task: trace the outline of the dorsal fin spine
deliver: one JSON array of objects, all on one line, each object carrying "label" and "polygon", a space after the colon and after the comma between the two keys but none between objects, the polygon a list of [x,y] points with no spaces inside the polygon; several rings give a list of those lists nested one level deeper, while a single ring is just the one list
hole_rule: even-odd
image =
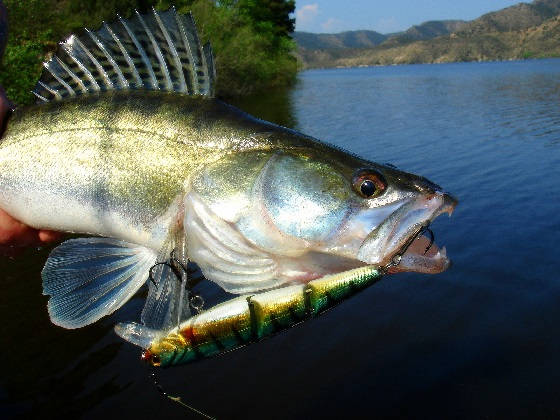
[{"label": "dorsal fin spine", "polygon": [[[202,50],[201,52],[201,58],[202,68],[208,68],[205,55]],[[208,78],[204,78],[205,81],[203,85],[205,89],[206,92],[209,92],[209,80]],[[198,78],[198,71],[197,69],[197,75],[196,75]]]},{"label": "dorsal fin spine", "polygon": [[35,91],[31,91],[31,93],[35,95],[36,97],[44,102],[48,102],[50,101],[36,92]]},{"label": "dorsal fin spine", "polygon": [[[209,75],[208,73],[209,80],[215,80],[216,76],[216,71],[214,62],[213,57],[213,53],[211,45],[208,41],[203,47],[203,51],[206,59],[206,63],[208,67]],[[213,96],[213,92],[209,92],[212,94]]]},{"label": "dorsal fin spine", "polygon": [[[182,65],[176,49],[172,41],[168,32],[163,24],[161,18],[155,9],[152,9],[156,20],[165,38],[172,53],[173,58],[175,62],[177,69],[181,69]],[[183,92],[188,92],[185,81],[184,74],[182,71],[178,71],[180,87],[179,90]]]},{"label": "dorsal fin spine", "polygon": [[[206,58],[204,52],[200,43],[200,40],[197,33],[194,34],[196,44],[199,46],[200,60],[201,65],[199,66],[203,69],[208,69]],[[206,75],[205,75],[203,85],[206,92],[210,92],[210,83],[209,74],[208,74]],[[191,18],[194,26],[195,26],[195,21],[191,14]],[[196,69],[196,76],[198,80],[198,73],[199,69]]]},{"label": "dorsal fin spine", "polygon": [[40,81],[38,83],[45,89],[52,94],[57,98],[61,98],[61,96],[59,92],[57,90],[50,87],[44,83]]},{"label": "dorsal fin spine", "polygon": [[153,89],[159,90],[159,86],[152,66],[143,48],[137,38],[131,30],[123,19],[119,17],[119,20],[127,32],[133,42],[145,65],[150,77]]},{"label": "dorsal fin spine", "polygon": [[128,64],[130,69],[133,74],[136,81],[136,87],[143,87],[143,82],[133,61],[120,40],[116,35],[110,26],[110,25],[104,22],[104,26],[108,32],[112,37],[118,46],[120,50]]},{"label": "dorsal fin spine", "polygon": [[[197,85],[199,85],[198,81],[198,77],[199,67],[203,69],[208,69],[205,55],[202,49],[198,35],[196,31],[192,34],[196,44],[200,51],[197,51],[197,55],[200,54],[200,62],[199,66],[195,67],[193,62],[193,69],[195,74],[193,76],[197,81]],[[210,82],[209,75],[205,75],[203,86],[204,89],[207,94],[211,94],[210,89]],[[197,26],[191,13],[188,16],[190,19],[193,26]]]},{"label": "dorsal fin spine", "polygon": [[[59,83],[68,91],[70,96],[75,96],[75,93],[73,89],[63,80],[57,75],[55,71],[54,71],[50,68],[51,64],[51,62],[46,62],[48,63],[44,63],[44,66]],[[57,92],[58,95],[61,96],[60,93]]]},{"label": "dorsal fin spine", "polygon": [[73,43],[74,34],[72,35],[68,41],[60,44],[68,57],[69,57],[77,64],[81,71],[83,71],[87,78],[90,80],[92,88],[96,91],[100,91],[100,87],[95,79],[91,73],[83,63],[72,54],[70,52],[68,43]]},{"label": "dorsal fin spine", "polygon": [[152,33],[146,24],[144,20],[137,10],[136,14],[146,34],[150,40],[153,48],[156,54],[158,60],[160,64],[160,67],[165,77],[166,87],[169,91],[173,90],[173,87],[165,60],[161,51]]},{"label": "dorsal fin spine", "polygon": [[57,62],[71,77],[78,85],[83,92],[87,93],[88,90],[80,79],[80,78],[75,75],[66,65],[59,57],[55,56],[54,58],[55,58]]},{"label": "dorsal fin spine", "polygon": [[128,81],[124,77],[119,67],[113,58],[108,52],[104,45],[99,38],[94,35],[90,30],[86,29],[86,31],[90,37],[107,58],[110,63],[114,69],[119,79],[121,87],[125,89],[129,87]]},{"label": "dorsal fin spine", "polygon": [[87,30],[79,37],[73,35],[61,44],[57,52],[48,62],[34,91],[38,102],[58,101],[70,97],[104,91],[138,89],[157,90],[212,97],[214,92],[215,72],[211,48],[207,45],[201,46],[194,20],[190,13],[183,15],[177,14],[175,8],[162,12],[153,9],[145,14],[136,13],[129,19],[118,18],[118,22],[108,23],[103,22],[100,28],[94,31]]},{"label": "dorsal fin spine", "polygon": [[189,74],[191,81],[192,91],[195,92],[199,91],[198,81],[196,75],[196,71],[194,58],[191,47],[186,34],[186,29],[183,24],[181,17],[177,14],[175,14],[175,19],[179,29],[180,34],[186,50],[188,57],[188,59],[191,65],[191,70]]},{"label": "dorsal fin spine", "polygon": [[84,44],[80,40],[78,37],[73,37],[72,39],[84,52],[94,65],[102,77],[104,82],[108,89],[112,89],[114,88],[113,84],[107,74],[105,70],[98,61]]}]

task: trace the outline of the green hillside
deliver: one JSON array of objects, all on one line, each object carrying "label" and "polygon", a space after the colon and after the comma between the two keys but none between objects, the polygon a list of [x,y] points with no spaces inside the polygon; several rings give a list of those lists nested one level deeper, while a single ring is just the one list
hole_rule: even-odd
[{"label": "green hillside", "polygon": [[431,21],[425,22],[419,25],[415,25],[410,28],[401,34],[397,34],[388,38],[386,44],[387,45],[400,45],[409,43],[414,41],[431,39],[458,31],[466,25],[466,21],[456,20],[446,20],[444,21]]}]

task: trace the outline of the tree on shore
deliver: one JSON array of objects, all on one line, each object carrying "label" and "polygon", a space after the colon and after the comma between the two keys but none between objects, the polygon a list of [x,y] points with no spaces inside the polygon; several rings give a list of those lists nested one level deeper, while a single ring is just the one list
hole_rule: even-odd
[{"label": "tree on shore", "polygon": [[215,55],[218,78],[217,94],[223,97],[249,94],[271,87],[288,85],[294,81],[297,67],[294,55],[295,45],[289,34],[294,30],[294,20],[291,16],[295,8],[294,0],[133,0],[25,0],[4,0],[9,16],[9,36],[4,61],[0,65],[0,83],[6,88],[8,95],[16,104],[32,103],[33,99],[29,93],[33,88],[41,72],[41,64],[47,54],[55,50],[58,42],[72,33],[81,33],[85,27],[92,29],[98,28],[103,20],[113,21],[117,14],[128,18],[135,10],[146,11],[153,7],[159,10],[165,10],[174,5],[180,13],[193,12],[202,41],[211,41]]}]

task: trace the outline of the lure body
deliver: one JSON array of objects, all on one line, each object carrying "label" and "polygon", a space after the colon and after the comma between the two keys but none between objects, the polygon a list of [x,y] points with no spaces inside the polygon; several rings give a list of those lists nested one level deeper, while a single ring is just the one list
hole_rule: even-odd
[{"label": "lure body", "polygon": [[240,296],[215,306],[189,319],[170,331],[160,336],[153,336],[154,332],[136,324],[118,324],[116,330],[119,335],[135,344],[146,346],[148,337],[154,337],[143,353],[143,359],[155,366],[169,366],[192,362],[200,359],[217,355],[260,340],[320,314],[379,280],[382,276],[382,271],[372,266],[365,266],[343,273],[326,276],[312,281],[305,285],[296,285],[261,293]]}]

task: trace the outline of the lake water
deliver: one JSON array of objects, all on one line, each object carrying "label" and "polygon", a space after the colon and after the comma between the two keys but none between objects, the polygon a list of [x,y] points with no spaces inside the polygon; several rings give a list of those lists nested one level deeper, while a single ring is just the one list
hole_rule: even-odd
[{"label": "lake water", "polygon": [[[390,276],[322,316],[272,338],[221,357],[160,371],[159,380],[167,392],[218,418],[311,418],[357,415],[380,418],[548,418],[560,416],[557,381],[560,376],[560,250],[560,59],[516,62],[425,65],[307,71],[299,75],[299,83],[291,92],[273,92],[237,104],[256,115],[294,128],[378,162],[389,162],[407,171],[427,176],[461,200],[452,218],[439,217],[433,225],[437,244],[446,245],[454,265],[442,275],[401,274]],[[0,295],[1,335],[3,344],[1,410],[11,416],[149,417],[172,418],[197,417],[159,395],[139,358],[139,349],[121,341],[112,331],[113,323],[136,317],[143,300],[136,297],[119,313],[82,330],[68,331],[49,324],[45,297],[41,295],[40,272],[49,250],[29,251],[18,259],[0,261],[3,291]],[[200,290],[215,299],[220,293],[206,284]]]}]

